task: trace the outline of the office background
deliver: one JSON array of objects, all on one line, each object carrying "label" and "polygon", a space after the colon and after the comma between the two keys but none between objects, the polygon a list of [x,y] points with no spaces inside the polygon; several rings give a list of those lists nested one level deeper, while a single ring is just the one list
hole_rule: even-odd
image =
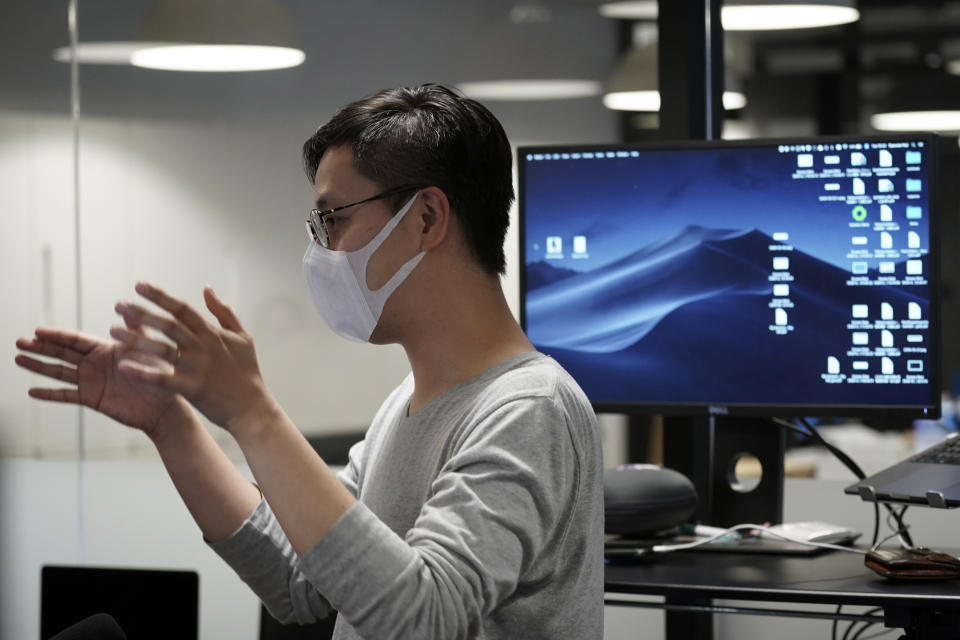
[{"label": "office background", "polygon": [[[40,565],[53,563],[190,568],[201,572],[201,638],[255,638],[259,612],[254,597],[205,548],[145,438],[94,414],[27,400],[31,376],[13,367],[14,340],[38,325],[81,326],[84,331],[106,336],[117,299],[133,297],[134,282],[149,279],[200,307],[202,286],[210,284],[232,305],[255,338],[265,379],[298,425],[310,436],[359,433],[382,399],[407,371],[403,353],[396,347],[371,347],[344,342],[328,331],[313,311],[302,282],[300,259],[306,245],[302,224],[312,193],[300,167],[299,144],[343,103],[384,87],[433,81],[454,84],[505,77],[572,77],[595,83],[597,94],[568,99],[484,100],[502,121],[514,145],[655,139],[656,113],[610,111],[600,96],[630,53],[656,44],[656,22],[605,18],[594,0],[517,0],[281,1],[307,61],[291,69],[245,73],[181,73],[112,65],[80,65],[78,130],[71,121],[71,65],[53,60],[53,50],[69,44],[66,1],[4,3],[0,10],[0,261],[3,301],[0,329],[8,357],[0,381],[0,637],[37,637]],[[742,90],[748,104],[726,118],[725,137],[743,137],[871,132],[870,115],[892,101],[925,98],[930,109],[951,98],[960,79],[947,72],[952,55],[960,53],[960,2],[913,3],[863,0],[858,24],[814,30],[727,34],[728,86]],[[80,41],[127,41],[137,38],[153,4],[151,0],[80,0],[77,18]],[[958,217],[955,206],[944,213],[944,317],[957,319]],[[818,495],[825,483],[838,482],[824,461],[818,479],[790,481],[786,517],[804,512],[807,495]],[[860,442],[869,468],[903,452],[903,440],[868,432]],[[604,416],[607,465],[624,460],[625,426],[621,416]],[[610,612],[608,638],[627,637],[648,614]],[[517,303],[516,224],[508,237],[507,296]],[[944,370],[960,368],[957,331],[949,325],[943,336]],[[837,494],[834,519],[858,502]],[[224,447],[240,460],[228,437],[212,430]],[[950,514],[927,514],[919,518],[945,524]],[[869,527],[870,510],[864,505],[862,519],[848,524]]]}]

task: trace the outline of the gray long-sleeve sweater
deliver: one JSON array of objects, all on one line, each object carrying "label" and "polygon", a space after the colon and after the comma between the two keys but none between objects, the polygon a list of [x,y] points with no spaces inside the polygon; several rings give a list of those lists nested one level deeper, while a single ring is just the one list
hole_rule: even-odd
[{"label": "gray long-sleeve sweater", "polygon": [[600,639],[603,631],[603,497],[601,447],[595,416],[580,388],[553,360],[536,352],[518,355],[442,393],[414,416],[407,416],[413,384],[410,376],[389,396],[377,414],[363,442],[355,446],[340,479],[359,500],[314,548],[299,560],[265,501],[231,538],[211,545],[254,590],[277,619],[304,623],[338,610],[336,639],[441,638],[555,638]]}]

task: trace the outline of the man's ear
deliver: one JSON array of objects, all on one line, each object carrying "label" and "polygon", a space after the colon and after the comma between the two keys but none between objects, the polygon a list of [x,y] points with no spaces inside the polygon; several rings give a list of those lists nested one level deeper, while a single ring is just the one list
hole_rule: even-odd
[{"label": "man's ear", "polygon": [[420,194],[420,198],[423,204],[423,209],[420,217],[421,251],[426,251],[434,248],[444,242],[450,232],[451,212],[449,202],[446,195],[440,188],[430,186],[423,189]]}]

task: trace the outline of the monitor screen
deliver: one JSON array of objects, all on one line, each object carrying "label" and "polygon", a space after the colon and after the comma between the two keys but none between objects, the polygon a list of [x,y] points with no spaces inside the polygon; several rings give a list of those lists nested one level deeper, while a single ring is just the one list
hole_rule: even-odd
[{"label": "monitor screen", "polygon": [[521,254],[521,321],[535,347],[555,358],[576,378],[598,410],[679,414],[802,416],[887,415],[934,417],[939,413],[938,310],[938,261],[935,219],[936,137],[922,133],[901,136],[661,143],[653,145],[519,147],[518,153]]}]

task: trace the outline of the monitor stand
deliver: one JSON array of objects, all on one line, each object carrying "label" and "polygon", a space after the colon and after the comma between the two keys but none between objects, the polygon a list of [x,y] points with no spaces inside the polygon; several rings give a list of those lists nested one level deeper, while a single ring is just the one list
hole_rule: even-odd
[{"label": "monitor stand", "polygon": [[[726,416],[692,417],[665,416],[663,424],[663,464],[686,475],[693,483],[698,495],[698,505],[693,517],[694,522],[722,527],[745,523],[760,524],[766,523],[777,524],[782,523],[785,438],[784,428],[769,420],[754,418],[738,418]],[[709,614],[667,610],[665,617],[666,638],[713,639],[712,619]],[[762,474],[759,482],[747,493],[736,483],[731,482],[732,470],[739,458],[748,452],[760,461]],[[710,599],[666,597],[667,604],[702,607],[712,604]]]},{"label": "monitor stand", "polygon": [[[693,483],[698,495],[698,505],[694,517],[695,522],[721,527],[744,523],[763,524],[778,524],[782,522],[783,504],[785,429],[766,418],[718,416],[698,417],[666,416],[663,428],[663,465],[685,474]],[[761,476],[753,487],[750,482],[736,480],[734,471],[737,462],[745,456],[753,456],[760,462]]]}]

